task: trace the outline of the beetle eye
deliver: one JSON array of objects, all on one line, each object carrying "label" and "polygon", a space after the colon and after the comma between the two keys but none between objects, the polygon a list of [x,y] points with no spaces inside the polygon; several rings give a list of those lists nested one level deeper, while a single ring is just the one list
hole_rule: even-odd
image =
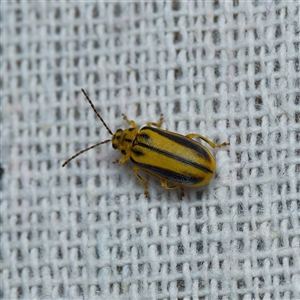
[{"label": "beetle eye", "polygon": [[112,145],[113,149],[117,149],[117,145],[113,143]]},{"label": "beetle eye", "polygon": [[124,149],[123,151],[122,149],[121,154],[125,156],[126,155],[126,151]]},{"label": "beetle eye", "polygon": [[124,129],[119,129],[115,132],[122,132],[123,130]]}]

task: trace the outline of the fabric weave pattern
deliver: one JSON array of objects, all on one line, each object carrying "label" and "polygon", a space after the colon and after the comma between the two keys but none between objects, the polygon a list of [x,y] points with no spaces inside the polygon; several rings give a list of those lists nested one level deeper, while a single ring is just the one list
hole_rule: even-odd
[{"label": "fabric weave pattern", "polygon": [[[300,7],[298,1],[218,1],[211,1],[87,2],[73,1],[1,1],[1,163],[4,170],[1,186],[1,299],[300,299],[300,83],[299,50]],[[103,145],[82,155],[62,169],[61,164],[79,150],[110,138],[109,133],[97,118],[81,92],[81,88],[85,89],[112,132],[126,126],[121,113],[141,126],[159,120],[160,113],[164,114],[163,128],[182,134],[199,133],[216,142],[230,142],[230,146],[213,151],[217,164],[217,175],[204,189],[186,190],[184,199],[180,201],[180,191],[162,189],[158,181],[143,174],[149,181],[149,198],[144,198],[142,185],[135,177],[130,163],[121,165],[111,163],[120,156],[110,145]]]}]

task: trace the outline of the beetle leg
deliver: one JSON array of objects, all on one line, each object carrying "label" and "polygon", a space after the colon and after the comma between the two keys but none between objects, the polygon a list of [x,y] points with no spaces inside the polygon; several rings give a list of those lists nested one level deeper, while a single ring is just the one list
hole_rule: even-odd
[{"label": "beetle leg", "polygon": [[179,188],[181,189],[181,193],[180,200],[182,200],[184,196],[184,191],[183,187],[176,185],[175,185],[171,187],[167,185],[167,181],[165,180],[161,180],[161,184],[164,189],[174,189]]},{"label": "beetle leg", "polygon": [[225,142],[221,144],[215,144],[211,141],[205,137],[201,135],[197,134],[194,134],[192,133],[185,136],[192,139],[195,137],[199,138],[203,140],[207,143],[213,148],[218,148],[229,145],[229,143]]},{"label": "beetle leg", "polygon": [[134,166],[133,171],[134,169],[134,173],[139,181],[144,185],[144,194],[146,198],[148,195],[148,185],[146,180],[141,177],[138,173],[139,168],[136,166]]},{"label": "beetle leg", "polygon": [[167,181],[165,180],[161,180],[161,186],[165,189],[175,189],[179,187],[180,186],[175,185],[173,186],[169,186],[167,185]]},{"label": "beetle leg", "polygon": [[136,128],[137,128],[137,127],[136,123],[132,120],[130,120],[123,114],[122,113],[123,118],[131,127]]},{"label": "beetle leg", "polygon": [[130,154],[122,158],[118,161],[121,165],[122,164],[129,160],[130,156]]},{"label": "beetle leg", "polygon": [[151,122],[147,123],[147,126],[152,126],[150,125],[155,126],[159,128],[160,128],[163,122],[163,114],[161,114],[160,119],[158,123],[156,122]]},{"label": "beetle leg", "polygon": [[180,200],[182,200],[185,194],[184,195],[184,190],[182,186],[181,188],[181,193]]}]

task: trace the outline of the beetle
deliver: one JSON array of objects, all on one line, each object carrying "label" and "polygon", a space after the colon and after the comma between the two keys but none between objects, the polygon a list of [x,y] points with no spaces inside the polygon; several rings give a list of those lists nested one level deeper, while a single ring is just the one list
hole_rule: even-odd
[{"label": "beetle", "polygon": [[216,165],[214,157],[208,149],[200,143],[194,140],[195,137],[203,140],[213,148],[217,148],[229,145],[227,142],[217,145],[202,135],[192,133],[185,136],[162,129],[163,115],[161,115],[159,122],[149,122],[146,126],[139,129],[134,121],[129,119],[122,113],[123,119],[128,123],[129,128],[124,129],[119,129],[113,134],[96,109],[86,92],[82,88],[81,90],[95,113],[112,136],[112,138],[96,144],[77,153],[64,162],[62,167],[81,154],[102,144],[111,142],[113,149],[118,149],[122,156],[118,162],[122,164],[130,160],[134,165],[133,170],[136,177],[144,186],[144,193],[147,198],[148,194],[148,185],[146,180],[138,173],[140,169],[158,178],[161,182],[163,189],[181,189],[181,200],[184,195],[184,188],[193,188],[202,186],[209,182],[213,175],[216,169]]}]

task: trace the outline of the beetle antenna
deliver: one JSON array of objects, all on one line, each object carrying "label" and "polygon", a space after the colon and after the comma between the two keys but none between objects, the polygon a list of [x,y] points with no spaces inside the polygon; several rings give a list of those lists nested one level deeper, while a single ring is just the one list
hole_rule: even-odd
[{"label": "beetle antenna", "polygon": [[95,113],[101,121],[111,135],[113,135],[112,131],[111,131],[102,118],[96,109],[89,97],[86,92],[82,89],[81,90],[85,96],[91,106]]},{"label": "beetle antenna", "polygon": [[80,151],[71,157],[66,161],[62,164],[62,168],[63,167],[67,164],[72,160],[83,153],[88,151],[102,144],[108,143],[112,141],[110,140],[105,140],[105,141],[98,143],[85,149]]}]

